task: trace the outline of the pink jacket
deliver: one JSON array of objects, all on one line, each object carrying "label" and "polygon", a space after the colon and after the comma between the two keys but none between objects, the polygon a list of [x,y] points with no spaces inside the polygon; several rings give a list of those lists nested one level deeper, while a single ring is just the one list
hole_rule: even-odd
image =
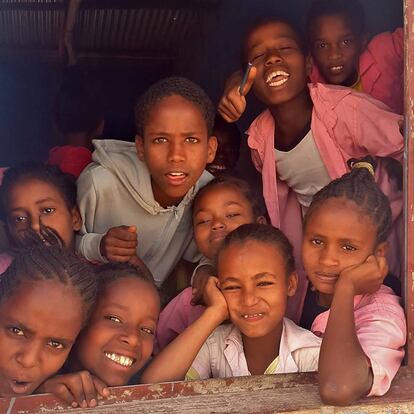
[{"label": "pink jacket", "polygon": [[[401,161],[404,146],[403,139],[399,131],[398,122],[402,117],[387,110],[384,104],[364,94],[358,93],[349,88],[330,85],[316,84],[309,86],[311,97],[314,105],[311,126],[315,142],[329,174],[332,179],[340,177],[348,171],[347,160],[354,157],[359,158],[368,154],[379,157],[393,157]],[[266,110],[254,120],[248,131],[248,144],[251,149],[253,162],[262,175],[264,199],[272,224],[282,230],[293,244],[297,270],[299,275],[299,285],[296,295],[290,300],[287,316],[297,322],[301,314],[307,287],[307,281],[304,273],[301,256],[302,228],[302,219],[301,210],[295,193],[283,182],[278,180],[274,152],[274,134],[275,128],[274,119],[269,110]],[[403,203],[402,194],[395,192],[384,168],[385,160],[379,159],[375,180],[390,199],[394,222],[402,225],[402,211]],[[390,239],[390,268],[396,275],[400,274],[401,264],[398,259],[402,241],[398,238],[398,231],[394,231]]]},{"label": "pink jacket", "polygon": [[[359,73],[361,78],[363,90],[366,93],[388,105],[395,113],[403,114],[404,94],[404,85],[403,81],[404,63],[404,33],[402,28],[398,28],[393,33],[385,32],[377,35],[370,41],[365,51],[360,55],[359,66]],[[313,83],[321,82],[326,84],[326,82],[315,64],[310,77]]]},{"label": "pink jacket", "polygon": [[[404,347],[406,340],[406,323],[403,309],[399,303],[399,299],[390,288],[383,285],[375,294],[367,295],[359,295],[354,298],[354,309],[356,333],[359,341],[364,352],[370,360],[374,378],[372,387],[369,396],[386,394],[395,375],[400,367],[404,354]],[[312,324],[311,331],[319,335],[324,333],[326,328],[330,311],[329,310],[317,316]]]}]

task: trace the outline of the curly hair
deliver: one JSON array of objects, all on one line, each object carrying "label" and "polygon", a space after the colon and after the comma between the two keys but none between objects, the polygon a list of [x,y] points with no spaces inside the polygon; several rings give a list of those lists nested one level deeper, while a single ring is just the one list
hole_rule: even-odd
[{"label": "curly hair", "polygon": [[214,107],[210,99],[204,90],[198,85],[188,79],[181,77],[169,77],[160,80],[149,87],[138,99],[134,108],[136,126],[138,135],[144,137],[144,129],[150,113],[154,106],[167,97],[174,96],[180,96],[191,103],[195,105],[202,115],[206,123],[208,134],[210,136],[213,130],[215,111]]}]

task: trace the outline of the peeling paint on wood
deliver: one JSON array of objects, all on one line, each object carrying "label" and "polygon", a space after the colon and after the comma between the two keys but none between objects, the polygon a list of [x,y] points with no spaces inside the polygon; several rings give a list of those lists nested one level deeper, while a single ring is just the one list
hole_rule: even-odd
[{"label": "peeling paint on wood", "polygon": [[126,413],[148,413],[155,414],[178,413],[182,414],[199,413],[283,413],[287,412],[301,414],[333,413],[350,414],[372,414],[383,413],[414,414],[414,370],[405,367],[400,370],[388,394],[382,397],[365,398],[348,407],[324,406],[319,398],[316,373],[258,376],[183,382],[179,382],[111,388],[111,397],[105,400],[99,400],[99,406],[88,410],[65,407],[50,395],[39,395],[17,398],[13,406],[8,410],[12,399],[0,399],[0,413],[15,414],[32,414],[49,413],[72,414],[86,413],[93,414]]}]

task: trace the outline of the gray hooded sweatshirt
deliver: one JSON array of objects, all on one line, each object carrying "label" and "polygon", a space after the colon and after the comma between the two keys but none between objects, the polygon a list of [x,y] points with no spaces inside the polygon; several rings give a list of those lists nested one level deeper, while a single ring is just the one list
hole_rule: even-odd
[{"label": "gray hooded sweatshirt", "polygon": [[87,260],[103,262],[107,261],[100,253],[100,241],[111,227],[124,225],[129,226],[136,225],[138,239],[137,254],[153,273],[156,284],[160,286],[181,257],[194,262],[201,258],[193,242],[191,208],[192,202],[198,190],[214,177],[205,170],[195,186],[190,189],[178,206],[164,208],[154,199],[149,172],[146,164],[138,159],[134,143],[114,140],[94,140],[93,162],[83,171],[78,180],[78,203],[83,222],[81,233],[77,238],[77,248]]}]

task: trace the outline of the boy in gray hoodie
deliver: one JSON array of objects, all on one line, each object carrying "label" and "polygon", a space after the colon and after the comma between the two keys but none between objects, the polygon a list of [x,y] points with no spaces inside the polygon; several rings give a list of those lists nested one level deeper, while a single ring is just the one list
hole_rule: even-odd
[{"label": "boy in gray hoodie", "polygon": [[93,161],[78,178],[78,202],[83,221],[83,227],[77,241],[77,248],[88,260],[100,262],[130,262],[140,258],[153,273],[156,284],[160,286],[181,257],[194,262],[199,258],[192,237],[191,203],[198,190],[214,177],[204,169],[206,164],[214,160],[217,144],[216,138],[211,135],[214,119],[214,108],[209,98],[199,86],[184,78],[174,77],[160,80],[149,88],[139,99],[135,108],[137,131],[135,143],[111,140],[94,141],[95,150],[92,157]]}]

